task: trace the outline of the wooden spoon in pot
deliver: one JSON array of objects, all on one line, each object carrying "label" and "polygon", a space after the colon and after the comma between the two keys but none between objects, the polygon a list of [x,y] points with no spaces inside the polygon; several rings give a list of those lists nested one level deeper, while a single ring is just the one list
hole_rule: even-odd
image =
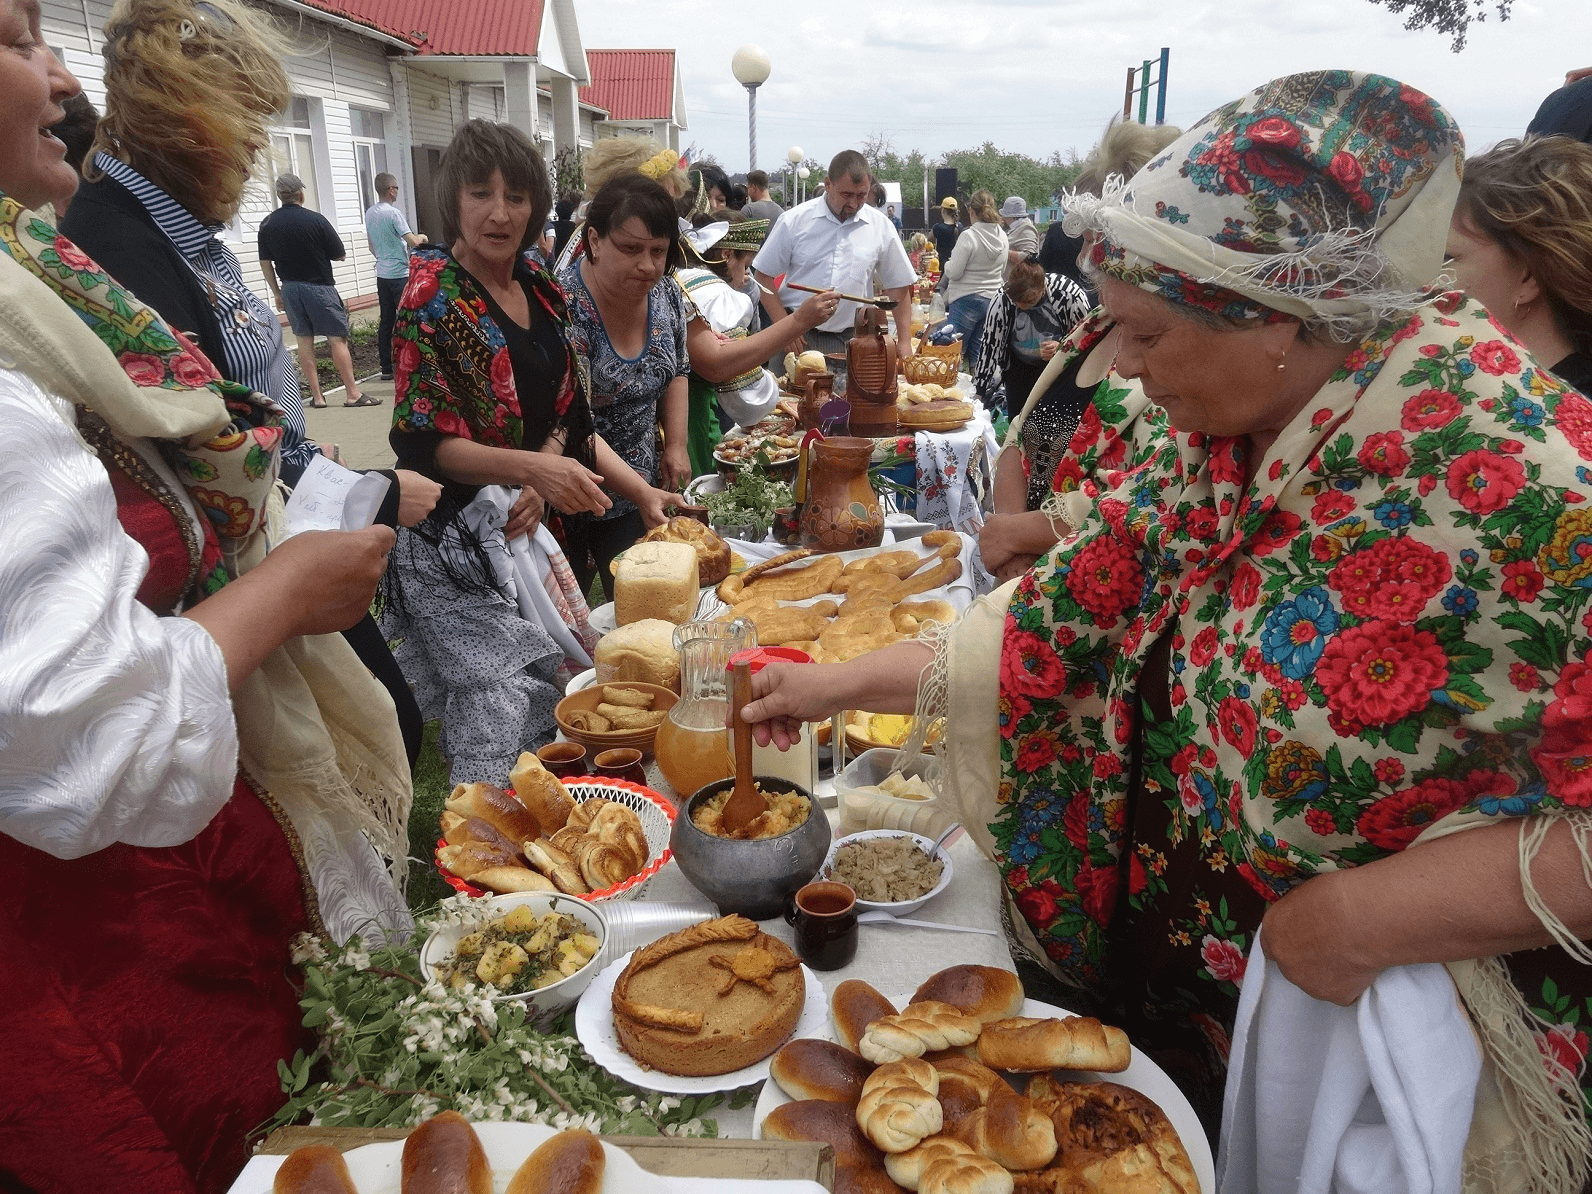
[{"label": "wooden spoon in pot", "polygon": [[731,795],[721,811],[725,830],[733,835],[767,809],[765,798],[755,785],[753,778],[753,743],[751,727],[743,718],[744,707],[752,701],[752,684],[749,664],[743,661],[731,665],[731,689],[730,714],[732,721],[735,761],[735,782]]}]

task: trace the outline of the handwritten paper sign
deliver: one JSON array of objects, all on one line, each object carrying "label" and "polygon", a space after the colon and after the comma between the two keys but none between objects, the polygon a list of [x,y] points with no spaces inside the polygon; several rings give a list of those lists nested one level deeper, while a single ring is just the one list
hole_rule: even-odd
[{"label": "handwritten paper sign", "polygon": [[305,470],[285,507],[286,525],[285,539],[307,530],[358,530],[373,524],[391,484],[387,477],[379,473],[361,474],[348,469],[318,454]]}]

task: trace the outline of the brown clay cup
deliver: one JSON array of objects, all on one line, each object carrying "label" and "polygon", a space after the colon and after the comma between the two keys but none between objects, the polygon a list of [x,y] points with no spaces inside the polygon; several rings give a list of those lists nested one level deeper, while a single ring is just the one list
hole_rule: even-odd
[{"label": "brown clay cup", "polygon": [[548,772],[561,779],[585,773],[587,752],[585,747],[576,742],[553,742],[537,750],[537,756]]},{"label": "brown clay cup", "polygon": [[598,753],[592,760],[592,768],[595,774],[629,781],[637,784],[646,785],[646,773],[642,763],[642,751],[632,748],[612,748]]},{"label": "brown clay cup", "polygon": [[855,892],[848,885],[831,881],[815,881],[797,890],[787,908],[786,919],[794,928],[796,952],[813,970],[826,971],[838,969],[850,963],[856,955],[859,931]]}]

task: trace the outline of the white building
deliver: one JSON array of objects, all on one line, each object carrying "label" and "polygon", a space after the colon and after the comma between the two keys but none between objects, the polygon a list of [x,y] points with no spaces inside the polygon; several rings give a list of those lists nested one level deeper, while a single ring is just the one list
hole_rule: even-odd
[{"label": "white building", "polygon": [[[432,176],[455,129],[474,116],[514,123],[540,142],[549,161],[559,149],[589,147],[607,113],[578,94],[591,79],[571,0],[258,0],[302,51],[286,62],[295,97],[271,136],[274,156],[226,234],[256,291],[265,293],[254,244],[258,223],[276,206],[270,179],[285,170],[299,175],[306,183],[306,205],[323,213],[339,231],[349,254],[335,269],[339,289],[350,308],[375,304],[375,275],[363,228],[363,212],[374,200],[372,179],[385,170],[400,178],[400,202],[414,227],[434,237],[442,235],[432,192]],[[44,37],[81,82],[88,97],[103,108],[102,32],[112,0],[41,0]]]},{"label": "white building", "polygon": [[677,150],[681,149],[681,134],[688,126],[684,93],[674,49],[631,50],[615,49],[587,50],[590,82],[579,91],[581,99],[606,111],[609,119],[598,127],[598,136],[639,135],[652,136],[664,146]]}]

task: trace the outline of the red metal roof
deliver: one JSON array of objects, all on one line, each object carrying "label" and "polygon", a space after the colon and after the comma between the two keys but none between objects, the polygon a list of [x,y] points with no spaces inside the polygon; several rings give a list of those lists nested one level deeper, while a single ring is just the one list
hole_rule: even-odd
[{"label": "red metal roof", "polygon": [[586,54],[592,83],[580,89],[579,100],[607,110],[611,120],[664,120],[674,117],[675,73],[675,51],[671,49],[636,50],[603,50],[587,49]]},{"label": "red metal roof", "polygon": [[543,0],[301,0],[310,6],[367,26],[413,45],[422,54],[533,56],[537,53],[544,10]]}]

